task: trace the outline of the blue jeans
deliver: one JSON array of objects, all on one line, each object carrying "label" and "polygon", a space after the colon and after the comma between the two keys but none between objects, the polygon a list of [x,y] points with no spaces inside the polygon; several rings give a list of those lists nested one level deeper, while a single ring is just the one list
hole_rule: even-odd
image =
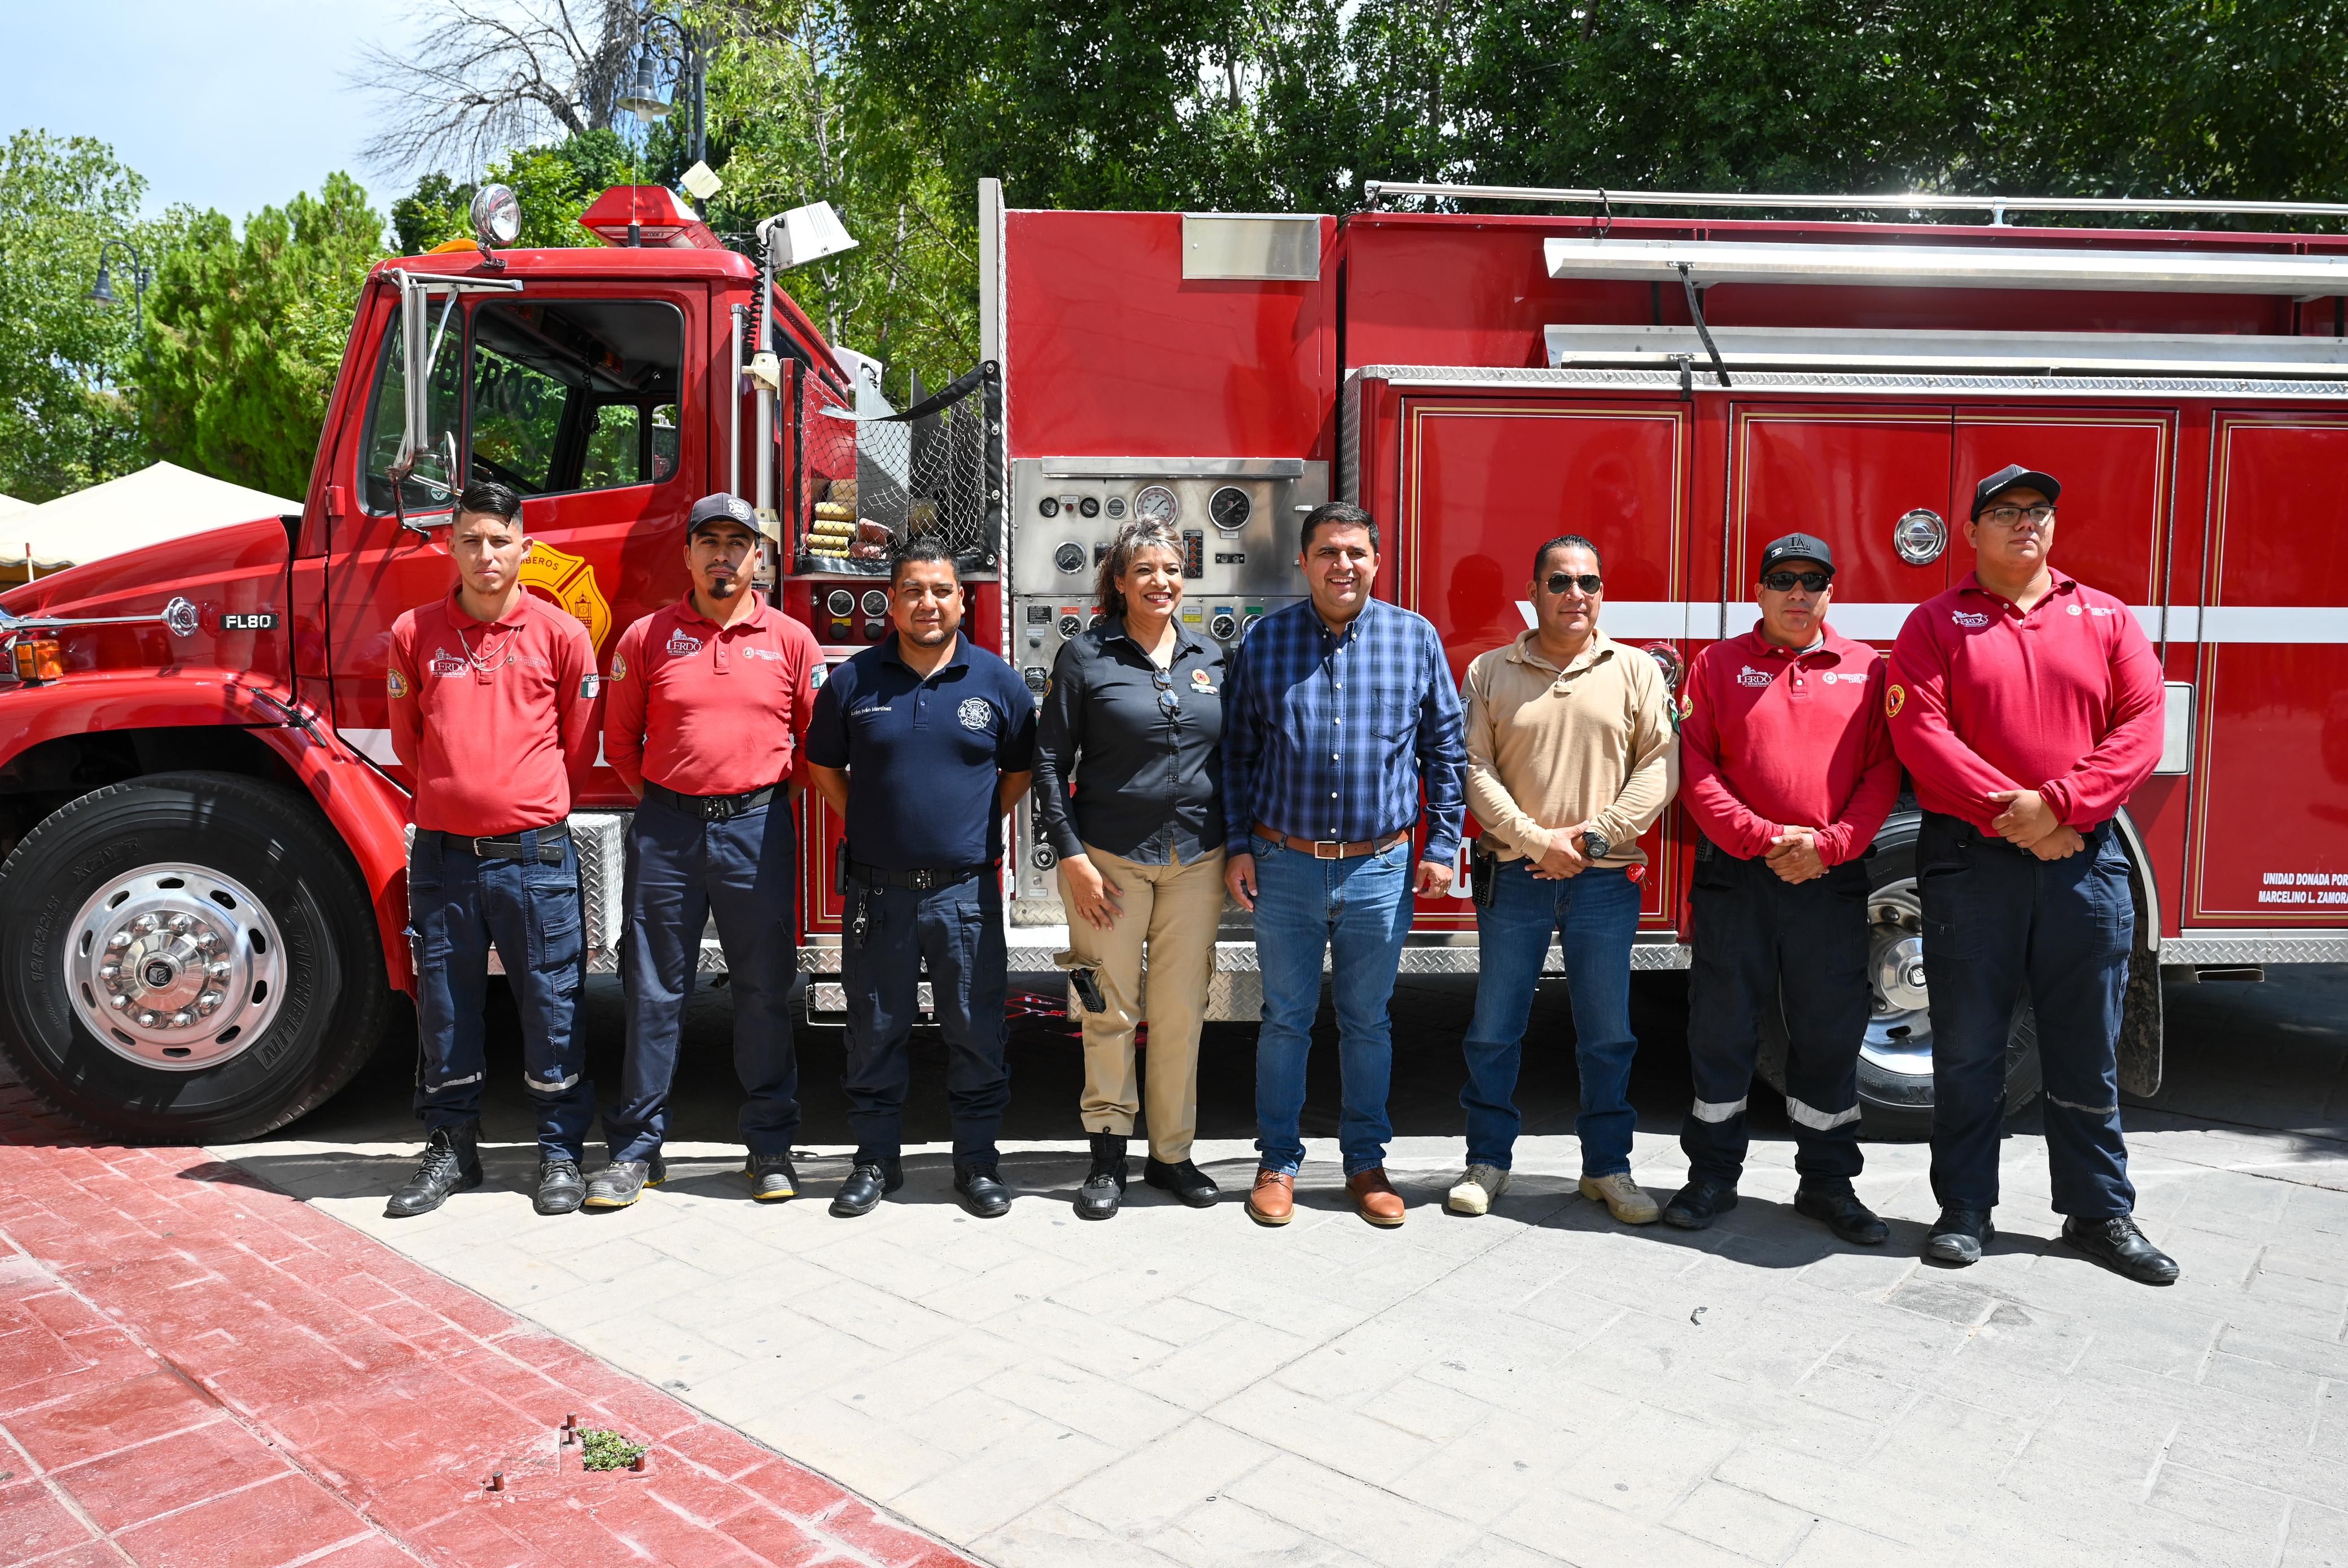
[{"label": "blue jeans", "polygon": [[[418,830],[409,854],[409,932],[417,976],[419,1057],[414,1107],[429,1133],[478,1119],[486,1070],[484,1006],[489,951],[495,944],[520,1016],[524,1083],[537,1107],[541,1151],[544,1158],[579,1160],[593,1112],[594,1085],[584,1078],[584,1047],[576,1026],[577,1003],[585,968],[582,918],[576,846],[565,833],[561,863],[478,858],[465,839]],[[539,835],[530,831],[521,841],[534,851]]]},{"label": "blue jeans", "polygon": [[760,1158],[787,1154],[800,1121],[789,995],[798,965],[794,929],[796,828],[779,791],[773,804],[712,823],[648,799],[635,811],[625,844],[625,923],[620,950],[627,1006],[626,1048],[621,1101],[604,1113],[606,1139],[613,1161],[650,1161],[664,1146],[686,999],[697,981],[702,937],[713,915],[728,972],[736,1069],[747,1096],[737,1123],[748,1152]]},{"label": "blue jeans", "polygon": [[[909,1041],[920,1012],[918,987],[924,961],[932,990],[932,1014],[943,1038],[955,1165],[997,1164],[997,1137],[1010,1094],[1006,1053],[1007,946],[1000,882],[990,870],[927,892],[901,887],[870,887],[851,875],[843,918],[841,972],[847,1017],[843,1088],[851,1105],[847,1120],[857,1140],[856,1162],[894,1162],[900,1155],[910,1072]],[[855,918],[860,909],[866,924],[861,942],[854,936]]]},{"label": "blue jeans", "polygon": [[1576,1125],[1585,1177],[1628,1171],[1636,1118],[1627,1100],[1627,1081],[1637,1046],[1628,1014],[1630,953],[1640,916],[1640,889],[1622,869],[1592,869],[1561,880],[1536,880],[1529,859],[1500,865],[1490,906],[1478,909],[1479,975],[1475,1013],[1463,1044],[1468,1076],[1460,1099],[1467,1114],[1468,1161],[1509,1170],[1521,1119],[1513,1099],[1521,1064],[1521,1045],[1552,931],[1558,933],[1569,985],[1581,1084],[1581,1109]]},{"label": "blue jeans", "polygon": [[2129,1214],[2135,1202],[2119,1119],[2116,1052],[2134,934],[2134,906],[2127,859],[2108,821],[2090,835],[2082,852],[2045,862],[1957,819],[1927,812],[1915,851],[1934,1043],[1931,1188],[1942,1207],[1991,1211],[1999,1197],[1998,1155],[2004,1118],[2007,1047],[2013,1016],[2025,985],[2034,1006],[2044,1090],[2043,1119],[2050,1166],[2052,1208],[2059,1213],[2094,1219]]},{"label": "blue jeans", "polygon": [[1341,1095],[1340,1146],[1346,1175],[1382,1166],[1392,1132],[1387,1109],[1391,1068],[1391,1024],[1388,1008],[1403,945],[1413,918],[1411,842],[1407,838],[1382,854],[1324,861],[1255,836],[1249,844],[1258,871],[1254,928],[1263,995],[1256,1071],[1260,1163],[1266,1170],[1294,1174],[1304,1158],[1301,1130],[1311,1032],[1319,1006],[1324,954],[1331,956],[1340,1044]]}]

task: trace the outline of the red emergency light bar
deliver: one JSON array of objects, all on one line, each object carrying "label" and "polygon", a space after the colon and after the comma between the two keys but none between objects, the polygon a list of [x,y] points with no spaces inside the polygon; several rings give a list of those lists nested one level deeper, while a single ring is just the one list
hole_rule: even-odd
[{"label": "red emergency light bar", "polygon": [[610,246],[629,247],[632,224],[636,232],[635,242],[646,247],[725,249],[711,230],[669,189],[657,186],[624,186],[607,189],[577,221]]}]

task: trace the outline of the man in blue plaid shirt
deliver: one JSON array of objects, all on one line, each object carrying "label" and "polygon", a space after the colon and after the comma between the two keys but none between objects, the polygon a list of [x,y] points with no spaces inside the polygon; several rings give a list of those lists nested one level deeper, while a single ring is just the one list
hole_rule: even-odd
[{"label": "man in blue plaid shirt", "polygon": [[1341,1057],[1341,1149],[1348,1190],[1365,1220],[1384,1227],[1403,1223],[1406,1206],[1384,1172],[1391,1057],[1389,1001],[1414,907],[1411,845],[1424,784],[1426,840],[1415,879],[1416,895],[1437,896],[1448,888],[1462,826],[1465,754],[1461,702],[1436,630],[1424,617],[1373,597],[1380,542],[1375,522],[1357,506],[1328,502],[1303,521],[1300,556],[1312,600],[1271,614],[1248,634],[1227,686],[1222,751],[1229,892],[1253,914],[1263,998],[1257,1058],[1258,1171],[1247,1209],[1262,1224],[1284,1224],[1292,1215],[1311,1028],[1318,1009],[1324,953],[1332,955]]}]

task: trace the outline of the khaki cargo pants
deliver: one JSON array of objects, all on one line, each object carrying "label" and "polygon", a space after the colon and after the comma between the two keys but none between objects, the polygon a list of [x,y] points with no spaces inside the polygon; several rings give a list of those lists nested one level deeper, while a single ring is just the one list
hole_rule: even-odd
[{"label": "khaki cargo pants", "polygon": [[[1145,865],[1086,845],[1092,864],[1118,889],[1122,913],[1106,932],[1070,913],[1071,949],[1058,959],[1063,968],[1092,967],[1106,1005],[1100,1014],[1085,1013],[1071,986],[1070,1011],[1082,1021],[1086,1069],[1080,1113],[1086,1132],[1131,1136],[1145,1096],[1150,1155],[1169,1164],[1189,1158],[1197,1125],[1198,1047],[1223,901],[1224,851],[1217,848],[1186,864]],[[1135,1030],[1146,1016],[1148,1025],[1147,1090],[1137,1085]],[[1145,948],[1148,970],[1147,998],[1144,995]]]}]

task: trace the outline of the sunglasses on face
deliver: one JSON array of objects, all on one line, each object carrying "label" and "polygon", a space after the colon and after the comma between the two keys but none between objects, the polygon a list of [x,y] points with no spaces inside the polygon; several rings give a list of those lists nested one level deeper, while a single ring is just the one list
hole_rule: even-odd
[{"label": "sunglasses on face", "polygon": [[1831,582],[1831,573],[1821,571],[1795,572],[1791,571],[1777,571],[1764,574],[1759,581],[1764,588],[1777,592],[1789,592],[1797,586],[1813,593],[1826,592]]},{"label": "sunglasses on face", "polygon": [[1594,573],[1575,575],[1560,572],[1548,574],[1545,585],[1548,593],[1553,595],[1561,595],[1576,588],[1586,596],[1597,596],[1602,593],[1602,577]]}]

